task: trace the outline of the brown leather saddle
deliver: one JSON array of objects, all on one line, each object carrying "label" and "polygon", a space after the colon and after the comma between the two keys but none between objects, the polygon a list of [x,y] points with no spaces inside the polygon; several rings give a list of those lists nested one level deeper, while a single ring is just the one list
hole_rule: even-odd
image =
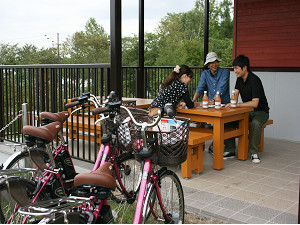
[{"label": "brown leather saddle", "polygon": [[48,124],[54,122],[58,121],[59,122],[63,125],[63,124],[67,119],[69,116],[70,115],[68,111],[65,111],[56,113],[48,112],[40,112],[41,120],[43,126]]},{"label": "brown leather saddle", "polygon": [[105,162],[104,164],[95,171],[90,173],[85,173],[77,174],[74,179],[74,184],[75,186],[80,185],[95,185],[108,188],[112,190],[115,190],[116,186],[116,181],[112,173],[112,164],[109,162]]},{"label": "brown leather saddle", "polygon": [[22,132],[26,140],[26,144],[30,147],[36,144],[40,147],[44,147],[44,145],[49,143],[53,141],[57,135],[62,126],[61,124],[62,123],[57,121],[44,126],[38,127],[28,125],[23,127]]}]

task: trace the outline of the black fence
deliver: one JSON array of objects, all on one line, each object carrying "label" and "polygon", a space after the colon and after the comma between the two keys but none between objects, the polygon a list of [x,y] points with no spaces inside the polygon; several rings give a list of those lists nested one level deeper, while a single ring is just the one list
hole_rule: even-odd
[{"label": "black fence", "polygon": [[[88,91],[97,96],[107,96],[109,88],[108,78],[110,74],[110,64],[98,64],[70,65],[61,64],[57,65],[24,65],[0,66],[0,129],[10,122],[20,114],[23,103],[28,103],[29,119],[29,124],[39,126],[39,115],[41,111],[58,112],[66,110],[64,106],[66,100],[79,96],[83,93]],[[86,131],[80,133],[78,128],[76,134],[73,133],[73,126],[80,126],[74,123],[72,116],[71,123],[66,125],[65,131],[72,155],[79,158],[90,161],[95,160],[98,147],[95,143],[97,134],[97,129],[90,129],[94,124],[87,123]],[[160,89],[160,84],[172,71],[174,67],[145,67],[146,98],[154,98]],[[123,97],[136,97],[136,79],[138,67],[122,67],[123,83]],[[21,120],[17,120],[12,124],[0,133],[0,138],[6,140],[17,142],[23,142],[22,129],[22,124]],[[191,95],[193,95],[200,78],[203,68],[199,67],[191,67],[194,73],[194,77],[189,85]],[[90,113],[90,108],[84,112],[80,112],[77,116],[76,122],[80,117],[83,122],[90,117],[83,116]]]}]

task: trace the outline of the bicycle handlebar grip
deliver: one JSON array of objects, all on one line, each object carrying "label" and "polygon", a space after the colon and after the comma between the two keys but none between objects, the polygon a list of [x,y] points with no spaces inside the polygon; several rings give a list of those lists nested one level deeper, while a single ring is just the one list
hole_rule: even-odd
[{"label": "bicycle handlebar grip", "polygon": [[92,110],[92,114],[95,115],[100,114],[104,112],[108,111],[109,108],[107,107],[98,107],[100,108],[95,108]]},{"label": "bicycle handlebar grip", "polygon": [[78,101],[79,99],[79,97],[74,97],[76,98],[72,98],[71,101],[72,102]]},{"label": "bicycle handlebar grip", "polygon": [[80,105],[79,101],[75,101],[75,102],[68,103],[64,106],[67,108],[71,108],[75,106]]},{"label": "bicycle handlebar grip", "polygon": [[174,108],[173,104],[169,103],[166,103],[165,107],[164,105],[164,111],[170,118],[174,118],[176,113],[176,109]]}]

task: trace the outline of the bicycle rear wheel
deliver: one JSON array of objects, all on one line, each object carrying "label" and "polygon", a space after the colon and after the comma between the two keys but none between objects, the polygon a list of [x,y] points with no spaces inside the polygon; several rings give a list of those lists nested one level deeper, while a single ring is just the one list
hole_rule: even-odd
[{"label": "bicycle rear wheel", "polygon": [[[11,217],[10,223],[22,223],[24,216],[16,213],[16,208],[18,205],[23,206],[27,205],[31,203],[33,198],[33,194],[36,188],[36,184],[33,182],[23,178],[19,177],[8,177],[6,178],[1,178],[0,181],[0,219],[2,223],[6,223]],[[38,201],[45,199],[45,195],[41,192],[37,200]],[[28,223],[32,223],[34,221],[28,221]]]},{"label": "bicycle rear wheel", "polygon": [[[147,191],[142,213],[141,223],[184,223],[184,196],[182,186],[180,181],[177,175],[173,171],[167,170],[158,175],[158,184],[159,188],[157,190],[156,185],[152,184]],[[159,194],[162,197],[159,200]]]},{"label": "bicycle rear wheel", "polygon": [[33,148],[29,148],[16,153],[7,159],[3,166],[3,169],[10,169],[31,168],[36,168],[37,170],[36,174],[34,174],[34,177],[42,175],[44,169],[47,169],[50,162],[48,154],[43,149]]}]

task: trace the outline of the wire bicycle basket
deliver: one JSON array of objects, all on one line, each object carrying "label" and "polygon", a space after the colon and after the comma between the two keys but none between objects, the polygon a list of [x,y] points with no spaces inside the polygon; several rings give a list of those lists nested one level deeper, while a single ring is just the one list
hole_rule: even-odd
[{"label": "wire bicycle basket", "polygon": [[[128,124],[129,115],[128,114],[125,110],[121,109],[120,108],[120,113],[111,118],[104,120],[103,123],[110,133],[116,136],[116,144],[119,150],[122,151],[127,151],[125,152],[133,151],[132,147],[132,143],[129,129]],[[147,115],[147,110],[143,109],[136,108],[136,101],[122,101],[122,105],[126,107],[131,111],[133,115],[139,115],[137,114]]]},{"label": "wire bicycle basket", "polygon": [[[182,117],[176,117],[177,123],[175,123],[175,127],[169,131],[164,131],[159,127],[155,127],[146,131],[146,134],[148,145],[153,145],[155,152],[155,156],[152,158],[156,158],[155,163],[161,166],[177,166],[186,161],[187,155],[188,142],[189,134],[189,127],[190,119]],[[141,131],[141,127],[136,126],[133,122],[129,122],[128,124],[132,141],[132,147],[135,153],[136,159],[140,161],[138,154],[143,148],[143,141]],[[140,115],[134,118],[139,122],[152,122],[153,118],[147,115]],[[171,120],[166,118],[162,118],[162,120]]]}]

